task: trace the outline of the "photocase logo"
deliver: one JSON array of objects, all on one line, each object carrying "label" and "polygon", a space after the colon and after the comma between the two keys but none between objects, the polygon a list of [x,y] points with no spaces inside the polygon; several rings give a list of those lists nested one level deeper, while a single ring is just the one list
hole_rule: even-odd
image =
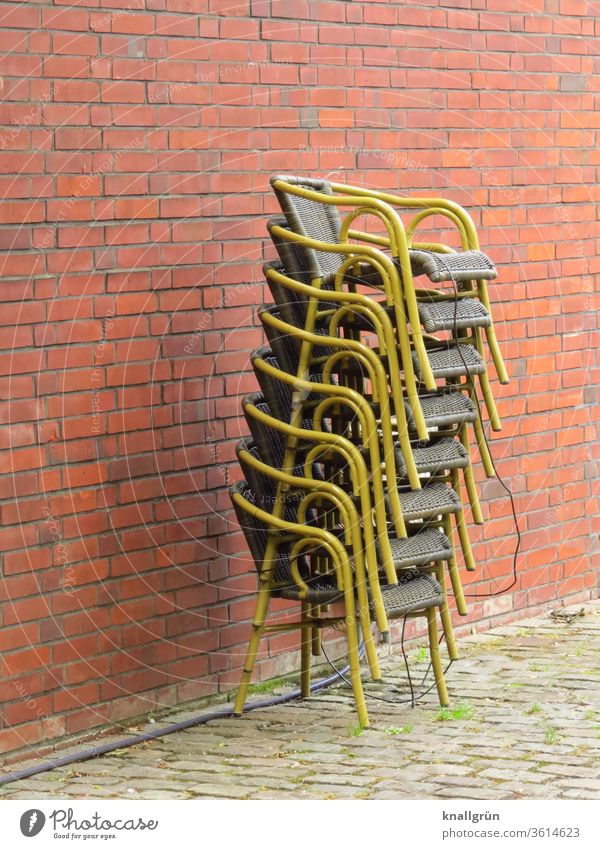
[{"label": "photocase logo", "polygon": [[30,809],[23,813],[20,820],[20,828],[23,835],[28,837],[32,837],[38,835],[45,825],[46,818],[43,812],[38,809]]}]

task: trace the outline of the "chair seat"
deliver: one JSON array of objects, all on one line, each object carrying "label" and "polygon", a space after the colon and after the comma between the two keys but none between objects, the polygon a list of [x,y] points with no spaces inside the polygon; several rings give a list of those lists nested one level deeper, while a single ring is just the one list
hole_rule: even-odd
[{"label": "chair seat", "polygon": [[390,545],[394,566],[398,569],[405,569],[412,566],[421,566],[430,563],[448,560],[452,555],[452,546],[446,535],[434,528],[423,528],[417,533],[406,538],[390,538]]},{"label": "chair seat", "polygon": [[[435,379],[445,379],[467,375],[482,374],[485,370],[485,364],[481,356],[473,346],[468,344],[444,345],[427,348],[427,356]],[[422,380],[422,373],[421,364],[417,355],[414,352],[412,356],[415,372],[418,378]]]},{"label": "chair seat", "polygon": [[[442,331],[461,330],[476,327],[487,327],[492,323],[488,312],[478,299],[469,297],[456,300],[419,301],[418,308],[421,321],[426,332],[431,333]],[[360,312],[345,315],[342,325],[364,331],[374,331],[374,326],[368,315]],[[395,308],[378,301],[381,306],[394,326],[396,325]],[[323,319],[318,326],[323,327],[329,322]],[[321,305],[320,309],[329,308],[333,305]]]},{"label": "chair seat", "polygon": [[[452,281],[459,283],[476,280],[490,280],[497,278],[497,269],[489,257],[481,251],[465,251],[457,253],[441,253],[423,250],[410,249],[409,253],[413,277],[425,275],[433,282],[437,283],[441,282]],[[365,263],[361,269],[360,277],[353,275],[349,271],[346,276],[356,282],[361,282],[381,288],[382,284],[381,277],[377,269]],[[324,277],[324,283],[329,284],[335,273],[331,272]],[[398,260],[393,261],[401,277],[401,268]]]},{"label": "chair seat", "polygon": [[402,512],[405,520],[424,519],[439,515],[458,512],[461,508],[461,501],[452,488],[444,483],[431,483],[419,490],[400,492],[399,496]]},{"label": "chair seat", "polygon": [[[459,441],[451,437],[444,437],[437,441],[412,447],[413,456],[418,473],[423,474],[428,473],[433,474],[442,472],[446,470],[466,468],[470,462],[466,449]],[[398,447],[395,453],[396,466],[399,477],[405,477],[407,473],[406,463],[401,451]]]},{"label": "chair seat", "polygon": [[409,251],[413,275],[418,276],[423,274],[427,275],[432,282],[440,282],[453,280],[457,282],[482,279],[495,279],[497,275],[496,267],[488,256],[479,250],[472,250],[448,254],[414,249]]},{"label": "chair seat", "polygon": [[423,610],[442,605],[444,601],[443,591],[439,583],[429,575],[413,570],[407,570],[399,575],[399,585],[389,585],[382,587],[382,594],[385,610],[389,619],[398,618],[419,610]]},{"label": "chair seat", "polygon": [[[428,428],[476,421],[477,412],[472,400],[460,392],[441,392],[420,396],[419,399],[423,415]],[[409,430],[414,434],[417,429],[409,402],[405,400],[405,406]]]},{"label": "chair seat", "polygon": [[431,333],[448,330],[460,330],[475,327],[489,327],[491,323],[491,317],[481,302],[475,298],[468,297],[456,300],[422,301],[418,303],[419,316],[426,332]]}]

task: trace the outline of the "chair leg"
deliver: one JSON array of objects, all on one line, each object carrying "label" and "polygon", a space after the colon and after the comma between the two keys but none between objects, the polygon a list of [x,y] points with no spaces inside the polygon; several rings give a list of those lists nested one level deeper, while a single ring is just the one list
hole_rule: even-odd
[{"label": "chair leg", "polygon": [[462,616],[467,615],[467,606],[465,600],[459,572],[457,565],[455,551],[452,528],[452,522],[449,514],[444,517],[444,532],[450,541],[452,549],[452,554],[448,562],[448,569],[458,614]]},{"label": "chair leg", "polygon": [[252,627],[252,631],[248,645],[245,662],[240,683],[236,697],[233,713],[236,715],[241,715],[244,707],[260,641],[262,636],[271,593],[269,586],[260,586],[259,589],[255,612]]},{"label": "chair leg", "polygon": [[[472,552],[470,541],[464,515],[462,507],[455,515],[455,519],[457,527],[465,564],[468,571],[476,571],[476,567]],[[454,469],[451,473],[451,479],[453,488],[459,498],[461,497],[458,470]]]},{"label": "chair leg", "polygon": [[452,660],[458,660],[459,655],[453,628],[447,599],[446,584],[443,563],[438,563],[435,569],[436,577],[442,588],[444,597],[444,601],[440,608],[440,616],[449,657]]},{"label": "chair leg", "polygon": [[[486,441],[482,421],[479,413],[473,424],[478,448],[484,469],[487,477],[492,478],[495,474],[491,457]],[[470,395],[471,399],[478,409],[479,402],[473,384],[470,388]]]},{"label": "chair leg", "polygon": [[470,447],[467,424],[463,423],[460,428],[459,433],[459,438],[469,457],[469,465],[463,470],[463,474],[474,522],[480,526],[484,523],[477,491],[475,483],[471,460]]},{"label": "chair leg", "polygon": [[440,704],[445,707],[449,704],[449,700],[439,648],[437,623],[436,618],[435,608],[431,608],[427,610],[428,631],[431,661]]},{"label": "chair leg", "polygon": [[[311,632],[311,648],[313,657],[317,657],[321,655],[321,638],[320,627],[313,626]],[[313,618],[318,618],[321,614],[321,608],[317,605],[313,605],[310,612]]]},{"label": "chair leg", "polygon": [[[485,404],[488,412],[492,429],[497,432],[501,431],[502,427],[490,385],[489,376],[486,369],[479,377]],[[483,357],[483,346],[481,328],[475,328],[475,336],[476,348]]]},{"label": "chair leg", "polygon": [[509,380],[501,352],[498,344],[493,323],[491,323],[486,329],[486,336],[491,355],[501,384],[505,385],[509,383]]},{"label": "chair leg", "polygon": [[353,591],[351,587],[347,587],[344,592],[345,600],[345,613],[346,635],[348,647],[348,657],[350,669],[350,675],[359,723],[362,728],[368,728],[369,721],[360,674],[360,660],[359,656],[355,609]]},{"label": "chair leg", "polygon": [[[405,310],[403,297],[401,295],[395,302],[396,329],[401,363],[403,369],[406,388],[406,395],[411,408],[419,439],[424,441],[430,438],[418,395],[418,390],[411,350],[410,339],[408,331],[408,322]],[[428,359],[425,352],[426,367],[431,371]],[[431,373],[431,378],[435,389],[435,381]],[[415,305],[415,310],[418,321],[418,312]],[[421,338],[421,342],[424,351],[424,343]]]},{"label": "chair leg", "polygon": [[[509,381],[502,355],[496,337],[494,325],[492,320],[486,330],[486,336],[491,355],[497,372],[500,383],[506,385]],[[492,312],[487,285],[485,280],[477,280],[477,290],[479,298],[481,302],[491,317]]]},{"label": "chair leg", "polygon": [[301,674],[300,678],[301,686],[301,698],[307,698],[310,694],[310,669],[311,647],[311,627],[309,619],[310,606],[305,602],[301,602]]}]

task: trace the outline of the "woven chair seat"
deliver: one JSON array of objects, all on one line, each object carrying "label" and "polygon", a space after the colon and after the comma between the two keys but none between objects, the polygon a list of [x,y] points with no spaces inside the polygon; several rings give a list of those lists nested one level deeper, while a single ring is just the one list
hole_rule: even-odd
[{"label": "woven chair seat", "polygon": [[426,274],[432,282],[451,281],[465,281],[483,279],[488,280],[497,278],[497,269],[489,257],[481,251],[473,250],[450,254],[421,250],[409,250],[412,270],[414,276]]},{"label": "woven chair seat", "polygon": [[[435,379],[445,379],[467,375],[482,374],[485,370],[485,364],[481,356],[473,346],[468,344],[448,345],[429,348],[426,353]],[[422,378],[421,364],[418,357],[414,352],[412,356],[415,372],[420,380]]]},{"label": "woven chair seat", "polygon": [[[437,473],[446,470],[467,468],[469,461],[469,457],[463,445],[457,440],[450,437],[444,437],[438,441],[421,446],[413,446],[412,451],[418,473]],[[399,477],[405,477],[407,473],[406,464],[402,453],[398,447],[395,453],[396,465]]]},{"label": "woven chair seat", "polygon": [[461,508],[461,501],[452,488],[440,482],[438,483],[431,483],[419,490],[400,492],[399,496],[402,512],[405,520],[421,519],[430,518],[434,516],[458,512]]},{"label": "woven chair seat", "polygon": [[418,307],[419,315],[425,331],[432,333],[445,330],[458,330],[476,327],[489,327],[491,323],[491,317],[480,301],[475,298],[468,297],[457,300],[447,300],[419,302]]},{"label": "woven chair seat", "polygon": [[423,610],[442,605],[444,601],[443,591],[439,583],[432,577],[414,570],[407,570],[399,575],[399,585],[390,585],[382,587],[382,593],[385,610],[389,619],[398,618],[419,610]]},{"label": "woven chair seat", "polygon": [[394,566],[398,569],[404,569],[408,567],[425,565],[429,563],[447,560],[452,557],[452,547],[446,535],[433,528],[424,528],[414,535],[404,538],[390,538],[390,544]]},{"label": "woven chair seat", "polygon": [[[475,421],[477,417],[477,412],[472,400],[460,392],[442,392],[418,397],[427,427],[438,427]],[[405,400],[405,406],[409,430],[414,434],[417,430],[411,407]]]}]

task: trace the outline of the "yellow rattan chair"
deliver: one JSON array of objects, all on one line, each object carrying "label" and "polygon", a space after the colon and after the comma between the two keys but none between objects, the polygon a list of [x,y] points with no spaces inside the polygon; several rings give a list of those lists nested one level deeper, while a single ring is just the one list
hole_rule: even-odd
[{"label": "yellow rattan chair", "polygon": [[[370,634],[366,580],[356,541],[360,526],[360,520],[347,495],[334,485],[312,479],[296,477],[272,468],[261,461],[256,450],[243,443],[238,450],[238,458],[246,474],[263,485],[262,496],[247,498],[248,492],[232,491],[232,499],[259,571],[259,595],[247,656],[234,710],[238,714],[242,712],[261,636],[267,630],[287,630],[300,626],[302,634],[302,694],[308,696],[310,652],[314,630],[329,622],[321,619],[321,608],[343,598],[352,682],[360,725],[367,726],[368,720],[358,665],[355,609],[358,604],[358,616],[367,648],[372,674],[380,676]],[[435,609],[445,603],[441,585],[427,573],[406,570],[399,585],[385,587],[386,611],[390,617],[425,615],[428,621],[431,659],[441,704],[448,704],[448,697],[439,650]],[[265,624],[269,601],[274,594],[304,603],[300,623]],[[331,532],[309,525],[308,512],[324,500],[330,500],[341,513],[341,539]],[[316,571],[307,575],[306,557],[301,563],[299,554],[310,552],[317,561]],[[280,556],[282,543],[292,544],[287,555],[287,573]],[[295,505],[289,494],[295,488],[307,493]],[[296,523],[281,518],[291,506],[296,515]],[[324,556],[332,559],[331,568],[323,570]],[[249,530],[245,514],[254,516],[255,522]],[[289,531],[284,538],[272,529]],[[335,585],[331,583],[331,575],[335,573]]]},{"label": "yellow rattan chair", "polygon": [[[356,609],[353,573],[347,551],[339,539],[327,531],[317,527],[308,527],[302,522],[291,522],[274,515],[273,511],[261,509],[257,504],[257,497],[245,480],[230,488],[230,496],[240,525],[244,533],[258,572],[258,595],[251,633],[240,683],[233,711],[238,716],[243,712],[261,638],[264,634],[301,629],[301,695],[306,698],[310,692],[310,654],[314,632],[341,620],[345,622],[350,674],[359,722],[362,727],[368,727],[369,722],[360,673],[359,645],[356,624]],[[299,622],[266,622],[270,602],[272,598],[283,598],[301,602],[301,617]],[[332,565],[332,575],[311,574],[311,549],[319,552],[319,565],[325,552]],[[319,608],[336,603],[344,604],[342,616],[321,617]]]},{"label": "yellow rattan chair", "polygon": [[[392,537],[387,528],[378,529],[375,536],[373,526],[376,522],[369,489],[369,477],[365,461],[355,445],[338,434],[311,430],[309,420],[304,421],[301,429],[295,428],[273,416],[265,398],[260,392],[243,398],[242,408],[253,439],[262,459],[275,470],[282,467],[285,450],[285,440],[291,437],[297,440],[299,462],[294,473],[308,478],[312,476],[315,461],[322,463],[325,469],[333,470],[333,477],[326,477],[349,493],[360,514],[367,572],[371,596],[385,610],[380,585],[380,573],[386,574],[383,551],[398,574],[408,568],[434,566],[438,580],[444,591],[444,601],[440,610],[444,633],[450,658],[457,659],[458,655],[446,595],[443,562],[447,564],[457,608],[462,615],[467,614],[451,536],[450,514],[446,514],[440,522],[446,533],[440,531],[438,522],[417,522],[407,525],[407,536],[403,538]],[[378,619],[379,628],[385,639],[387,628],[387,619],[384,632]],[[377,609],[374,602],[373,606],[377,618]]]},{"label": "yellow rattan chair", "polygon": [[[404,309],[399,309],[400,300],[405,304],[412,331],[417,377],[429,390],[435,390],[438,381],[463,374],[478,375],[493,429],[501,429],[482,353],[481,330],[486,326],[493,331],[488,337],[496,363],[499,353],[493,330],[484,277],[496,276],[492,262],[477,249],[455,254],[447,246],[419,245],[417,250],[411,249],[401,220],[393,207],[386,201],[366,191],[360,196],[350,193],[334,195],[329,181],[298,177],[274,177],[271,182],[293,235],[300,237],[311,279],[321,285],[341,273],[352,281],[383,287],[388,304],[394,307],[397,326],[405,322]],[[449,304],[434,291],[421,292],[421,308],[413,278],[414,271],[428,273],[432,281],[450,279],[461,284],[475,278],[480,282],[488,308],[483,303],[478,290],[464,292]],[[382,276],[370,261],[366,267],[363,261],[369,255],[370,245],[354,245],[355,258],[345,260],[338,246],[348,243],[350,237],[388,248],[391,252],[393,272]],[[372,236],[351,229],[354,221],[362,215],[373,215],[385,224],[388,237]],[[454,328],[460,331],[451,342],[427,337],[421,329],[421,322],[447,330]],[[327,252],[309,245],[306,239],[337,246],[337,251]],[[339,208],[351,208],[351,212],[341,221]],[[290,258],[282,255],[280,240],[278,248],[288,271]],[[288,233],[282,241],[293,241]],[[503,363],[501,377],[506,378]]]}]

